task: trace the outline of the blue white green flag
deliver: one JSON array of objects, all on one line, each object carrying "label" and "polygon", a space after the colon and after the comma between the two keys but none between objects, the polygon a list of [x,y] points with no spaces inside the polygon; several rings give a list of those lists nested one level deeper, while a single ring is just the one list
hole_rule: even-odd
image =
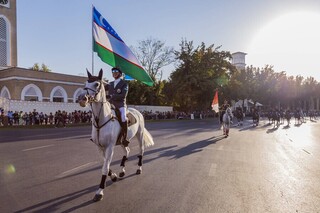
[{"label": "blue white green flag", "polygon": [[119,67],[125,74],[150,86],[153,86],[153,82],[148,74],[140,64],[136,57],[129,48],[120,37],[103,16],[93,7],[93,51],[97,53],[101,60],[106,63],[113,67]]}]

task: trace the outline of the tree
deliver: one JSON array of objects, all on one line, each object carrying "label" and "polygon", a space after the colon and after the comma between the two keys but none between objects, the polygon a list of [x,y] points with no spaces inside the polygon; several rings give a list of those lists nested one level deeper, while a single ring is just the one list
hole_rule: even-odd
[{"label": "tree", "polygon": [[42,71],[46,72],[50,72],[51,71],[48,67],[47,65],[46,67],[46,65],[42,63],[41,68]]},{"label": "tree", "polygon": [[47,67],[49,66],[46,66],[43,62],[40,69],[40,67],[38,63],[35,63],[31,68],[32,70],[39,71],[50,72],[51,70]]},{"label": "tree", "polygon": [[40,68],[38,63],[35,63],[31,69],[36,71],[40,71]]},{"label": "tree", "polygon": [[138,47],[132,47],[132,49],[134,53],[140,62],[141,64],[146,70],[152,79],[154,80],[156,79],[160,81],[162,80],[163,72],[162,68],[174,62],[174,49],[171,47],[167,47],[164,42],[151,38],[147,38],[149,39],[143,40],[138,42]]},{"label": "tree", "polygon": [[150,38],[137,42],[139,43],[138,47],[131,47],[131,48],[142,65],[148,73],[154,82],[154,86],[150,87],[134,81],[130,82],[129,86],[130,86],[129,94],[128,103],[133,104],[158,105],[163,105],[168,102],[164,100],[165,98],[162,92],[165,82],[161,80],[163,75],[163,71],[162,68],[174,62],[174,51],[172,47],[165,46],[165,43],[159,40]]},{"label": "tree", "polygon": [[171,73],[168,83],[166,86],[171,89],[165,89],[168,97],[172,98],[171,101],[174,107],[179,110],[184,111],[207,110],[211,104],[215,89],[219,87],[223,89],[227,85],[231,75],[235,71],[235,67],[230,62],[231,56],[230,52],[220,51],[219,52],[220,46],[216,47],[213,45],[207,46],[203,43],[195,49],[192,41],[181,40],[180,51],[175,53],[179,64],[174,72]]}]

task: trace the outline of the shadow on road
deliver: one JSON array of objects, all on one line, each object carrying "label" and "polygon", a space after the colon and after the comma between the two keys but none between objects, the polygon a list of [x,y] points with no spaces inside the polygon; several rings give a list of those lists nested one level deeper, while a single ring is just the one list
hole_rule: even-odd
[{"label": "shadow on road", "polygon": [[271,125],[267,123],[268,124],[261,125],[261,123],[259,124],[257,125],[259,126],[251,124],[247,126],[242,127],[237,131],[239,131],[254,130],[266,128]]},{"label": "shadow on road", "polygon": [[[92,186],[85,189],[75,192],[59,197],[39,203],[23,209],[14,212],[16,213],[29,212],[55,212],[59,211],[59,207],[66,203],[69,203],[76,199],[85,195],[85,194],[92,193],[96,190],[96,186]],[[93,204],[94,203],[90,200],[86,202],[68,209],[68,210],[63,211],[64,213],[71,212],[89,205]]]},{"label": "shadow on road", "polygon": [[276,126],[272,128],[267,130],[266,133],[272,133],[279,129],[279,126],[281,125],[277,126]]},{"label": "shadow on road", "polygon": [[[101,170],[101,169],[103,165],[103,161],[101,159],[101,162],[96,166],[89,169],[83,170],[69,175],[63,176],[65,177],[56,178],[53,180],[52,180],[38,184],[39,185],[41,185],[58,181],[69,178],[77,176],[83,174],[89,173],[97,170]],[[176,145],[172,146],[170,146],[157,149],[150,150],[145,152],[144,155],[144,156],[149,155],[154,153],[158,153],[169,149],[169,150],[174,148],[178,146]],[[112,167],[119,166],[120,169],[120,166],[121,160],[111,161],[110,167],[113,171]],[[136,161],[138,162],[137,154],[131,156],[127,159],[130,161]],[[127,177],[135,176],[135,174],[133,175],[127,176],[124,178],[120,178],[122,179],[129,178]],[[143,160],[143,162],[144,164],[150,161],[146,160]],[[108,182],[107,185],[111,185],[112,184],[111,180],[109,184]]]},{"label": "shadow on road", "polygon": [[172,157],[169,159],[177,159],[202,151],[202,149],[210,145],[214,144],[223,139],[225,139],[225,136],[223,135],[219,136],[214,136],[205,140],[199,141],[188,145],[179,149],[174,150],[171,148],[168,150],[160,154],[158,157],[146,160],[148,162],[158,159],[160,157]]},{"label": "shadow on road", "polygon": [[282,129],[289,129],[290,127],[290,125],[285,125],[285,127],[284,125]]}]

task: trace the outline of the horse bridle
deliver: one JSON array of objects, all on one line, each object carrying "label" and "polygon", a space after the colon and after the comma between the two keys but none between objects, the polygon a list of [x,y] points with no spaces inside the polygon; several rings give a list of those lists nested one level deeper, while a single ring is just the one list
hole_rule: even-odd
[{"label": "horse bridle", "polygon": [[[98,117],[101,113],[102,107],[103,109],[103,104],[108,102],[101,101],[97,101],[96,97],[100,92],[102,85],[103,85],[102,82],[98,82],[100,83],[96,90],[92,89],[93,88],[86,87],[83,89],[87,91],[87,94],[84,96],[88,99],[89,105],[90,103],[92,113],[95,121],[95,124],[93,121],[93,125],[96,127],[99,135],[99,130],[109,122],[112,120],[116,119],[114,118],[116,117],[112,116],[105,122],[101,125],[99,127],[99,117]],[[100,103],[101,103],[100,108],[98,115],[97,117],[94,113],[94,112],[92,104],[93,102]],[[89,90],[95,93],[94,94],[92,97],[89,93]]]},{"label": "horse bridle", "polygon": [[[96,90],[93,89],[88,87],[86,87],[83,89],[87,91],[85,92],[87,92],[85,97],[87,98],[89,103],[91,104],[93,102],[99,102],[97,101],[96,100],[97,95],[100,93],[102,83],[100,81],[100,83]],[[95,92],[94,93],[94,94],[92,97],[89,93],[89,91]]]},{"label": "horse bridle", "polygon": [[[232,116],[232,113],[230,108],[227,108],[226,113],[230,116]],[[229,109],[229,110],[228,111],[228,109]]]}]

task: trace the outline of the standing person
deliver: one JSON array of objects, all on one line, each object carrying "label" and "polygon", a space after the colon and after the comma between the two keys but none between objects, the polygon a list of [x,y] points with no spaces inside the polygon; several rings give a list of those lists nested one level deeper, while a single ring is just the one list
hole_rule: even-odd
[{"label": "standing person", "polygon": [[112,68],[112,74],[114,79],[115,80],[106,85],[106,91],[108,91],[107,99],[109,99],[110,103],[114,105],[119,110],[121,114],[121,119],[120,124],[122,128],[122,144],[126,147],[128,146],[129,142],[128,138],[127,140],[128,123],[126,115],[127,107],[126,103],[126,99],[128,92],[128,86],[127,82],[122,79],[122,72],[119,68],[116,67]]},{"label": "standing person", "polygon": [[50,125],[53,125],[54,121],[54,117],[52,113],[53,112],[50,112],[49,117],[49,121]]}]

